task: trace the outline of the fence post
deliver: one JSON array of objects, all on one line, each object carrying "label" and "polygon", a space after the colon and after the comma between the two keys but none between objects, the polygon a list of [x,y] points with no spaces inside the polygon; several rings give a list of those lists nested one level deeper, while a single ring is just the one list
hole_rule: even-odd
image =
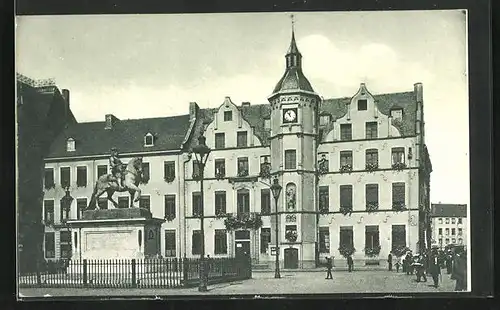
[{"label": "fence post", "polygon": [[131,266],[132,282],[132,287],[134,287],[134,289],[137,285],[136,274],[136,261],[137,260],[133,259],[131,261]]},{"label": "fence post", "polygon": [[247,269],[248,271],[247,278],[250,279],[252,278],[252,263],[251,258],[252,257],[248,256],[248,261],[247,259],[248,265],[248,269]]},{"label": "fence post", "polygon": [[84,259],[83,262],[83,283],[85,287],[86,287],[88,283],[87,272],[87,259]]},{"label": "fence post", "polygon": [[37,259],[36,262],[36,276],[37,284],[40,285],[41,285],[41,274],[40,270],[41,266],[41,263],[39,259]]},{"label": "fence post", "polygon": [[187,287],[188,285],[188,270],[189,266],[188,265],[188,261],[186,257],[184,257],[182,263],[182,268],[183,278],[184,286]]}]

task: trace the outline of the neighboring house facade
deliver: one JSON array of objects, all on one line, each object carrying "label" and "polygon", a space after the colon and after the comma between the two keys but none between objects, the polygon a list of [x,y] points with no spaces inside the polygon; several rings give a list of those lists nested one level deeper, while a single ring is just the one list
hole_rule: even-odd
[{"label": "neighboring house facade", "polygon": [[[161,250],[162,256],[195,257],[201,253],[200,225],[201,199],[199,173],[192,150],[201,134],[205,136],[207,145],[212,149],[204,174],[205,253],[215,257],[250,255],[254,264],[271,265],[275,258],[275,225],[279,225],[279,249],[282,268],[312,268],[325,256],[340,257],[339,248],[355,247],[354,260],[383,262],[393,247],[408,246],[415,251],[430,244],[430,225],[429,180],[432,169],[424,138],[422,83],[417,83],[411,92],[377,95],[372,95],[363,83],[352,98],[322,100],[302,72],[302,58],[292,33],[292,41],[286,57],[286,71],[265,104],[253,105],[246,102],[237,107],[228,96],[216,109],[200,109],[196,103],[190,103],[189,115],[155,119],[166,124],[176,121],[166,128],[150,129],[150,119],[115,121],[115,125],[106,131],[104,122],[91,123],[95,130],[85,129],[86,123],[76,125],[83,135],[79,137],[69,129],[53,145],[54,152],[46,161],[46,167],[57,174],[64,165],[69,166],[71,173],[77,173],[78,166],[84,166],[95,174],[97,165],[105,163],[111,146],[118,147],[123,157],[142,156],[150,165],[149,182],[141,187],[145,196],[150,195],[150,209],[155,217],[165,218],[166,194],[175,202],[176,218],[163,224]],[[167,137],[173,129],[178,140],[165,145],[155,144],[157,154],[149,152],[144,144],[149,133],[156,137]],[[275,219],[276,210],[269,185],[276,176],[283,188],[278,201],[279,223]],[[174,160],[177,174],[175,184],[165,183],[162,164]],[[71,197],[90,198],[95,177],[89,174],[88,187],[71,191]],[[46,200],[53,199],[56,211],[64,190],[46,191]],[[65,151],[70,139],[74,139],[76,151]],[[130,129],[127,124],[134,122],[141,125]],[[59,228],[54,227],[46,230],[57,234]],[[126,140],[123,130],[135,138]],[[85,135],[98,138],[82,140]],[[77,215],[77,209],[71,209],[70,214]],[[54,258],[60,257],[56,248]],[[371,253],[367,258],[364,249]]]},{"label": "neighboring house facade", "polygon": [[431,212],[432,232],[432,244],[439,246],[441,249],[449,245],[454,245],[467,246],[467,205],[463,204],[446,204],[438,203],[436,204],[432,204]]}]

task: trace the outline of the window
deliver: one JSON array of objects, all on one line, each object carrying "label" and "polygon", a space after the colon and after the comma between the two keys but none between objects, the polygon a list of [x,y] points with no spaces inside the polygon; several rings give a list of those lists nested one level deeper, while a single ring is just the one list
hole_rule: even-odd
[{"label": "window", "polygon": [[170,220],[173,220],[176,216],[176,196],[174,195],[165,195],[164,198],[164,217]]},{"label": "window", "polygon": [[340,154],[340,167],[351,167],[351,169],[353,164],[352,151],[341,151]]},{"label": "window", "polygon": [[237,191],[237,212],[238,216],[245,216],[249,214],[250,212],[250,206],[249,201],[250,203],[249,196],[249,191],[245,189],[243,189]]},{"label": "window", "polygon": [[97,176],[99,179],[102,175],[106,175],[108,172],[108,166],[106,165],[98,165],[97,168]]},{"label": "window", "polygon": [[456,242],[456,238],[452,238],[452,244],[455,244]]},{"label": "window", "polygon": [[232,121],[232,111],[224,111],[224,121]]},{"label": "window", "polygon": [[70,152],[74,152],[76,150],[75,145],[75,140],[71,138],[70,137],[67,141],[67,151]]},{"label": "window", "polygon": [[462,218],[458,218],[458,224],[462,224]]},{"label": "window", "polygon": [[215,247],[214,254],[227,254],[227,235],[226,230],[220,230],[216,229],[215,232]]},{"label": "window", "polygon": [[60,167],[61,185],[64,188],[66,188],[70,186],[70,168],[68,167],[62,167],[61,169]]},{"label": "window", "polygon": [[456,232],[455,228],[451,228],[451,235],[454,236]]},{"label": "window", "polygon": [[339,243],[340,247],[353,247],[353,227],[351,226],[340,226],[340,228]]},{"label": "window", "polygon": [[343,208],[343,207],[348,208],[352,208],[352,185],[341,185],[340,188],[340,207]]},{"label": "window", "polygon": [[445,244],[449,244],[450,242],[449,238],[446,238],[445,240]]},{"label": "window", "polygon": [[285,169],[296,169],[296,150],[285,150]]},{"label": "window", "polygon": [[87,185],[87,167],[83,166],[79,167],[77,167],[77,187],[86,187]]},{"label": "window", "polygon": [[378,201],[379,199],[378,194],[379,190],[378,188],[378,184],[366,184],[365,186],[366,206],[367,210],[373,210],[371,211],[378,209]]},{"label": "window", "polygon": [[260,245],[260,252],[263,253],[267,253],[268,249],[269,243],[271,243],[271,228],[261,228]]},{"label": "window", "polygon": [[405,208],[405,183],[402,182],[392,183],[392,206],[394,210],[399,210]]},{"label": "window", "polygon": [[325,126],[329,124],[330,122],[330,115],[323,115],[321,116],[320,117],[320,126]]},{"label": "window", "polygon": [[438,231],[438,235],[440,235],[441,237],[442,233],[442,228],[439,228]]},{"label": "window", "polygon": [[77,219],[83,219],[83,213],[87,206],[87,198],[78,198],[77,201]]},{"label": "window", "polygon": [[176,173],[175,172],[175,162],[173,161],[168,161],[164,162],[164,180],[172,182],[175,178]]},{"label": "window", "polygon": [[201,193],[199,192],[193,192],[192,195],[192,207],[193,217],[198,217],[201,215],[202,209]]},{"label": "window", "polygon": [[439,224],[443,224],[443,219],[441,218],[439,218],[438,221]]},{"label": "window", "polygon": [[368,122],[367,121],[365,131],[366,129],[366,139],[374,139],[378,138],[378,133],[377,129],[378,127],[378,123],[376,122]]},{"label": "window", "polygon": [[201,176],[200,171],[199,162],[197,160],[193,160],[193,172],[192,176],[194,180],[195,179]]},{"label": "window", "polygon": [[200,255],[201,253],[201,242],[202,242],[201,238],[201,234],[199,230],[194,230],[192,233],[192,254],[195,255]]},{"label": "window", "polygon": [[450,219],[448,218],[446,218],[445,221],[446,224],[449,224],[450,223]]},{"label": "window", "polygon": [[140,197],[139,204],[139,208],[142,208],[147,210],[150,211],[150,196],[146,196],[144,195]]},{"label": "window", "polygon": [[108,199],[105,197],[100,197],[98,200],[98,205],[100,209],[108,209]]},{"label": "window", "polygon": [[71,236],[71,232],[69,231],[61,231],[60,234],[60,257],[63,258],[71,258],[72,254]]},{"label": "window", "polygon": [[462,228],[458,228],[458,235],[461,236],[463,235],[463,229]]},{"label": "window", "polygon": [[219,215],[226,214],[226,192],[224,191],[216,191],[215,194],[215,215]]},{"label": "window", "polygon": [[348,140],[352,140],[352,125],[350,124],[341,124],[340,127],[340,135],[341,135],[340,139],[344,141]]},{"label": "window", "polygon": [[330,236],[329,227],[319,227],[319,252],[322,253],[330,253]]},{"label": "window", "polygon": [[247,147],[247,132],[245,131],[240,131],[242,132],[237,132],[237,147]]},{"label": "window", "polygon": [[119,208],[128,208],[129,206],[129,197],[127,196],[120,196],[122,197],[118,197],[118,204]]},{"label": "window", "polygon": [[367,225],[369,226],[365,226],[365,248],[373,249],[378,247],[380,246],[379,233],[379,226],[375,225]]},{"label": "window", "polygon": [[455,224],[456,220],[455,218],[451,218],[451,224]]},{"label": "window", "polygon": [[397,148],[392,148],[392,165],[400,164],[404,164],[405,161],[404,156],[404,148],[399,147]]},{"label": "window", "polygon": [[270,189],[261,189],[261,212],[263,215],[268,214],[270,214],[271,210],[271,198]]},{"label": "window", "polygon": [[153,146],[154,144],[154,136],[150,133],[148,133],[144,138],[144,145],[147,146]]},{"label": "window", "polygon": [[392,225],[392,249],[393,251],[398,248],[401,247],[406,247],[406,226],[404,225]]},{"label": "window", "polygon": [[366,150],[366,163],[367,169],[369,165],[376,165],[374,166],[378,167],[378,150],[376,149],[370,149]]},{"label": "window", "polygon": [[248,176],[249,172],[248,159],[247,157],[242,157],[244,158],[238,158],[237,163],[238,161],[238,176],[241,177]]},{"label": "window", "polygon": [[54,201],[52,200],[44,200],[44,215],[45,223],[48,224],[53,224],[54,222]]},{"label": "window", "polygon": [[45,168],[44,183],[44,185],[45,189],[49,189],[54,187],[55,186],[54,177],[54,170],[51,168]]},{"label": "window", "polygon": [[449,236],[450,235],[450,231],[449,228],[446,228],[445,231],[446,231],[446,235]]},{"label": "window", "polygon": [[439,244],[441,247],[443,243],[443,239],[440,238],[439,240]]},{"label": "window", "polygon": [[260,176],[264,178],[269,178],[271,170],[270,157],[269,155],[265,155],[260,157]]},{"label": "window", "polygon": [[60,218],[61,222],[64,222],[70,219],[70,215],[71,205],[70,203],[64,201],[64,198],[60,200]]},{"label": "window", "polygon": [[357,101],[358,105],[358,110],[360,111],[367,110],[367,100],[365,99],[361,99]]},{"label": "window", "polygon": [[176,257],[176,231],[174,230],[165,230],[165,257]]},{"label": "window", "polygon": [[325,213],[329,211],[329,187],[327,186],[320,186],[319,189],[319,208],[320,212],[324,212]]},{"label": "window", "polygon": [[45,250],[45,257],[48,258],[55,258],[55,233],[53,232],[48,232],[46,233],[45,234],[44,242]]},{"label": "window", "polygon": [[461,246],[463,243],[463,239],[461,238],[459,238],[458,241]]},{"label": "window", "polygon": [[264,119],[264,128],[266,129],[270,129],[271,127],[271,123],[270,119]]},{"label": "window", "polygon": [[225,159],[216,159],[215,162],[215,174],[216,178],[221,178],[225,177]]},{"label": "window", "polygon": [[215,136],[215,149],[221,149],[225,148],[225,134],[223,133],[216,133]]},{"label": "window", "polygon": [[148,163],[142,163],[142,174],[141,183],[143,184],[147,184],[149,182],[150,176],[150,164]]}]

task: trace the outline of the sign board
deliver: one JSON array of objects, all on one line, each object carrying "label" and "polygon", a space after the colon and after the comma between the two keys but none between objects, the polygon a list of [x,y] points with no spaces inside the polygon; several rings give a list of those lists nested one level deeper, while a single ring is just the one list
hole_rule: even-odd
[{"label": "sign board", "polygon": [[276,251],[277,247],[270,247],[271,252],[270,255],[272,256],[276,256]]},{"label": "sign board", "polygon": [[241,243],[237,243],[236,245],[239,249],[240,247],[241,249],[242,245]]}]

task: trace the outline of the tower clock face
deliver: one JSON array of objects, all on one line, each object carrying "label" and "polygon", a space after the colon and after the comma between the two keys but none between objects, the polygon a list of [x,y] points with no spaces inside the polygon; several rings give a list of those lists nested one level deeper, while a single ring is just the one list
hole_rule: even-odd
[{"label": "tower clock face", "polygon": [[293,109],[284,109],[283,112],[283,122],[286,123],[292,123],[297,121],[297,109],[295,108]]}]

